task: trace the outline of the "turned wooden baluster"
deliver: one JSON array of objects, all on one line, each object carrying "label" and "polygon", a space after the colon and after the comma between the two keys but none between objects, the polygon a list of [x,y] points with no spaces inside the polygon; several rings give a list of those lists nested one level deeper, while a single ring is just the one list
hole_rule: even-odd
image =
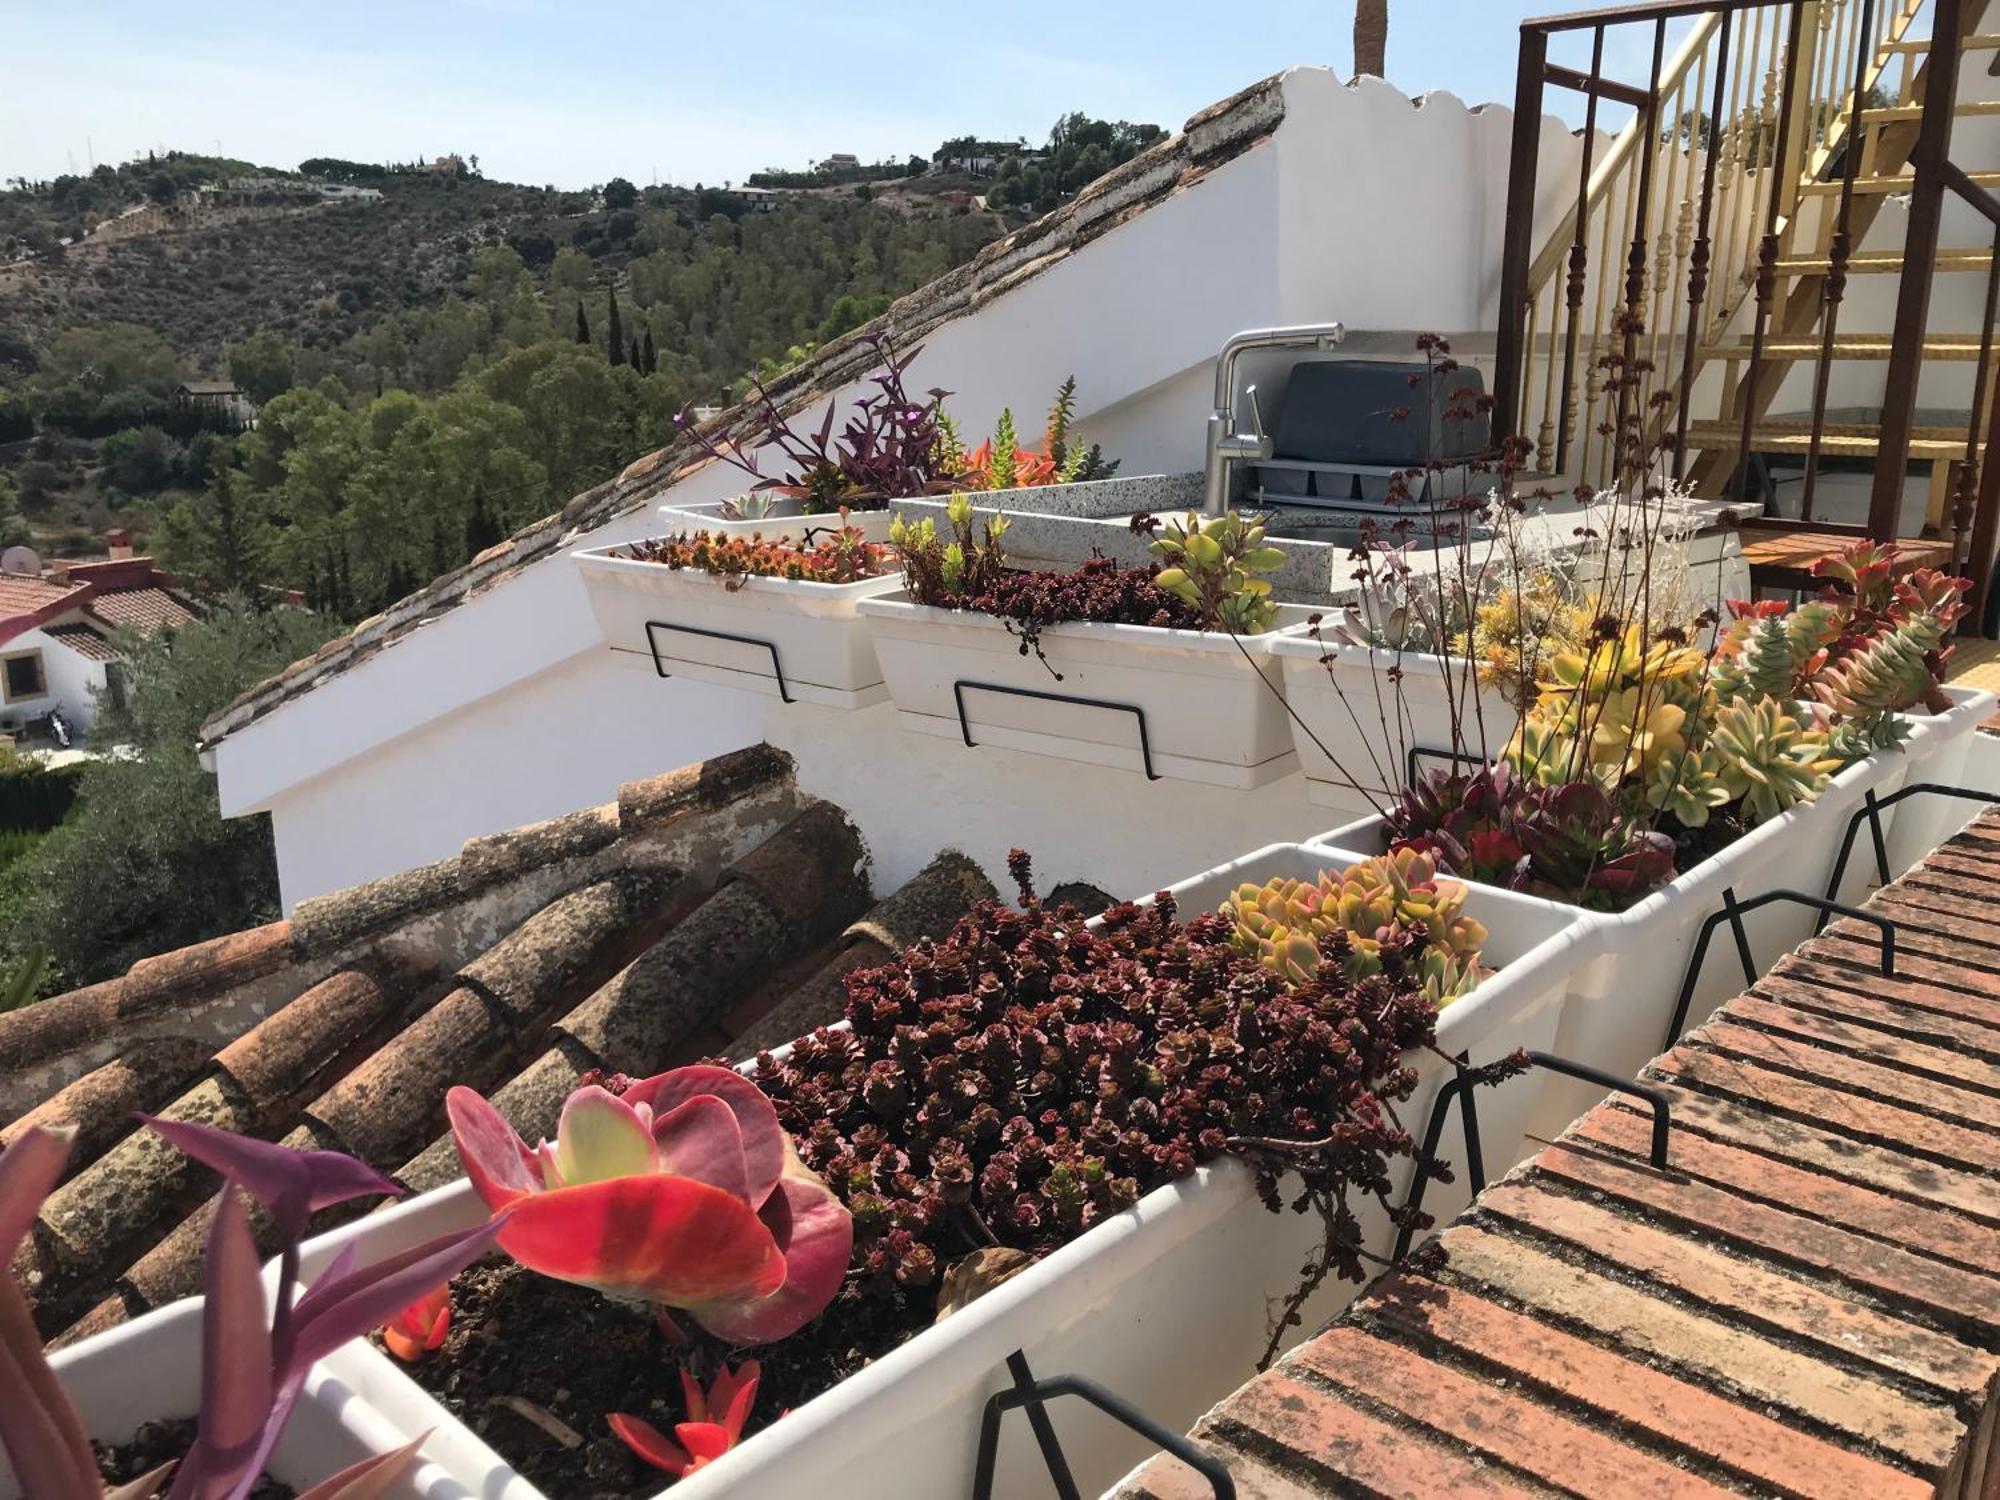
[{"label": "turned wooden baluster", "polygon": [[1770,160],[1768,205],[1755,276],[1756,309],[1749,362],[1738,394],[1742,411],[1739,457],[1733,490],[1740,497],[1745,496],[1760,369],[1771,306],[1775,296],[1780,240],[1777,227],[1785,206],[1787,183],[1782,164],[1786,161],[1797,91],[1791,84],[1798,71],[1792,67],[1801,38],[1803,0],[1794,0],[1783,57],[1788,84],[1780,93],[1776,136]]},{"label": "turned wooden baluster", "polygon": [[[1829,265],[1822,289],[1822,336],[1820,354],[1815,374],[1811,434],[1806,458],[1801,504],[1801,519],[1813,520],[1815,492],[1839,313],[1847,279],[1851,247],[1850,224],[1856,176],[1862,154],[1860,136],[1870,49],[1862,44],[1856,48],[1852,97],[1846,138],[1843,149],[1843,177],[1834,230],[1829,243]],[[1871,25],[1873,0],[1862,0],[1859,31],[1865,36]]]},{"label": "turned wooden baluster", "polygon": [[1605,29],[1601,24],[1593,29],[1590,79],[1593,86],[1588,94],[1579,173],[1574,237],[1569,253],[1565,296],[1567,309],[1562,376],[1563,407],[1557,438],[1553,472],[1566,472],[1575,415],[1576,362],[1580,319],[1588,273],[1589,257],[1587,238],[1590,214],[1589,189],[1597,126],[1598,93],[1595,86],[1601,79]]},{"label": "turned wooden baluster", "polygon": [[[1691,389],[1707,289],[1710,257],[1710,225],[1718,162],[1713,139],[1704,142],[1704,169],[1695,234],[1687,255],[1689,315],[1680,381],[1672,476],[1678,481],[1684,478]],[[1711,135],[1721,133],[1724,90],[1730,57],[1733,12],[1726,12],[1720,24],[1710,129]]]},{"label": "turned wooden baluster", "polygon": [[1666,18],[1655,21],[1651,69],[1637,191],[1637,202],[1627,264],[1624,311],[1621,318],[1623,343],[1616,408],[1613,456],[1613,476],[1630,480],[1643,466],[1639,429],[1643,416],[1635,417],[1632,409],[1639,379],[1637,351],[1639,335],[1643,328],[1648,256],[1648,214],[1654,168],[1657,157],[1659,86],[1664,58]]}]

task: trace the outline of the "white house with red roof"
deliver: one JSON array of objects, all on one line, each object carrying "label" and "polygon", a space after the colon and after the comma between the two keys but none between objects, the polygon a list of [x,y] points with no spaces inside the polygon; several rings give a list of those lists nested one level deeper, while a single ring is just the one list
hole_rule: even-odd
[{"label": "white house with red roof", "polygon": [[150,557],[134,556],[129,532],[113,531],[108,560],[54,563],[46,568],[29,548],[11,549],[0,561],[0,732],[19,734],[58,713],[75,734],[91,724],[99,695],[117,691],[121,651],[114,637],[126,628],[144,635],[196,619],[199,609],[175,588],[171,575],[155,567]]}]

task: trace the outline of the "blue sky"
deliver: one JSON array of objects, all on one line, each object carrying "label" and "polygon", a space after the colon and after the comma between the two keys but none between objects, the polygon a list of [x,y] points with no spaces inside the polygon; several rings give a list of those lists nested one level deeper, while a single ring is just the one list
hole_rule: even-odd
[{"label": "blue sky", "polygon": [[[0,0],[8,85],[0,95],[0,177],[43,177],[161,146],[212,150],[286,167],[311,154],[374,160],[476,151],[488,176],[579,187],[619,174],[637,181],[733,181],[764,165],[796,165],[833,151],[927,154],[944,136],[968,132],[1039,139],[1066,109],[1177,126],[1193,111],[1289,64],[1352,68],[1349,0],[1266,0],[1252,7],[1176,0],[1012,0],[996,5],[750,0],[718,5],[668,0],[359,0],[346,4],[223,6]],[[1444,88],[1472,102],[1509,100],[1520,18],[1571,7],[1557,0],[1392,0],[1388,76],[1409,92]]]}]

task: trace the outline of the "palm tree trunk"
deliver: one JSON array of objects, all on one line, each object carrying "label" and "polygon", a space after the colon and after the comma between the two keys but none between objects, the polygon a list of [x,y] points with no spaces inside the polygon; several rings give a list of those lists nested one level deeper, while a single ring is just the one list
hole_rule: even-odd
[{"label": "palm tree trunk", "polygon": [[1355,75],[1385,76],[1385,57],[1388,22],[1388,0],[1356,0],[1353,33]]}]

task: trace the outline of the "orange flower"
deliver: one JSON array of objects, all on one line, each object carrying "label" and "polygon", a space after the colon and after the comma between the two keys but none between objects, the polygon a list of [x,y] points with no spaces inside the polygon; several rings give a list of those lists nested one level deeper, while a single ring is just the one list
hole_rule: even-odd
[{"label": "orange flower", "polygon": [[450,1297],[448,1285],[442,1285],[403,1308],[382,1331],[383,1342],[399,1359],[412,1363],[427,1352],[434,1351],[442,1345],[450,1326]]}]

